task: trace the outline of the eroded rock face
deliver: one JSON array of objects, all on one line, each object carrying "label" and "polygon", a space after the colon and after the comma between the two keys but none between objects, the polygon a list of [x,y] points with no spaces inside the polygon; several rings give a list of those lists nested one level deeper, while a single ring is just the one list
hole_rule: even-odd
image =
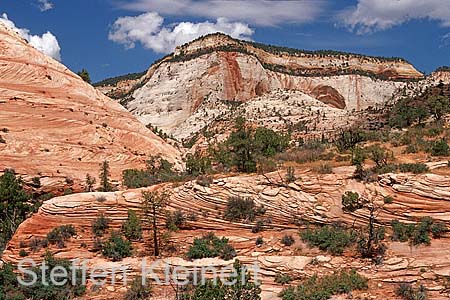
[{"label": "eroded rock face", "polygon": [[[99,266],[125,266],[134,272],[139,272],[141,257],[128,258],[120,262],[112,263],[91,251],[93,246],[92,221],[101,214],[111,219],[111,230],[117,230],[126,218],[128,209],[136,210],[141,217],[141,191],[169,189],[172,193],[168,202],[168,210],[182,210],[186,215],[195,214],[197,218],[188,218],[185,229],[172,234],[169,240],[164,243],[178,246],[178,255],[164,253],[162,263],[190,268],[204,266],[228,267],[233,262],[214,259],[187,261],[182,258],[193,238],[210,231],[215,232],[217,236],[226,236],[238,252],[238,258],[249,266],[257,262],[261,270],[263,299],[276,299],[281,287],[274,283],[274,278],[279,271],[297,278],[317,274],[330,274],[337,270],[353,268],[370,279],[370,289],[363,294],[376,299],[383,296],[389,299],[394,297],[394,290],[398,282],[419,282],[429,288],[429,299],[438,299],[447,293],[440,278],[450,274],[450,250],[447,235],[438,240],[434,238],[430,246],[413,247],[407,243],[401,243],[385,240],[387,250],[384,263],[378,265],[351,255],[332,257],[316,249],[310,249],[298,239],[298,230],[304,222],[324,224],[341,221],[350,226],[365,227],[367,223],[368,209],[362,209],[350,214],[342,212],[341,197],[344,192],[349,190],[358,192],[361,196],[382,205],[384,196],[395,195],[394,203],[384,205],[378,217],[379,223],[388,226],[393,218],[403,221],[415,221],[422,216],[429,216],[449,224],[450,198],[449,189],[450,177],[439,175],[386,174],[381,176],[377,182],[361,183],[352,178],[354,167],[340,167],[333,170],[335,174],[317,175],[306,169],[297,170],[296,177],[300,179],[288,184],[282,181],[283,173],[270,173],[265,176],[249,175],[215,179],[209,187],[201,186],[194,182],[188,182],[178,186],[167,184],[148,188],[110,193],[88,193],[54,198],[44,203],[39,212],[21,224],[4,253],[3,260],[16,263],[20,258],[19,253],[21,241],[29,242],[33,237],[43,237],[55,227],[72,223],[77,229],[78,235],[69,241],[65,247],[57,251],[57,257],[91,259],[88,266],[92,268]],[[222,218],[229,196],[251,197],[257,205],[263,205],[266,210],[263,218],[270,221],[265,231],[254,235],[251,231],[253,224],[227,221]],[[117,300],[121,297],[120,282],[100,294]],[[136,253],[142,253],[151,262],[155,259],[147,256],[149,243],[132,243]],[[284,234],[291,234],[297,242],[291,247],[285,247],[279,241]],[[170,288],[158,288],[155,297],[159,299],[171,299]],[[45,248],[35,252],[29,251],[31,258],[41,261]],[[263,237],[265,243],[259,247],[255,245],[255,239],[259,236]],[[163,228],[165,215],[160,215],[158,222]],[[163,265],[155,269],[162,273]],[[150,237],[145,234],[144,241],[149,241]]]},{"label": "eroded rock face", "polygon": [[113,178],[118,180],[123,169],[143,166],[146,158],[150,155],[161,155],[175,164],[179,158],[179,152],[148,130],[119,104],[106,97],[58,62],[44,55],[29,45],[15,33],[0,24],[0,127],[5,143],[0,143],[0,171],[6,168],[14,168],[19,174],[39,175],[52,178],[62,178],[69,177],[73,179],[84,180],[87,173],[97,177],[100,161],[109,160]]},{"label": "eroded rock face", "polygon": [[[133,91],[125,106],[145,124],[151,123],[178,138],[182,138],[198,132],[198,128],[192,128],[186,122],[190,117],[208,104],[207,99],[215,102],[214,106],[220,106],[220,102],[246,103],[263,99],[268,95],[278,90],[282,90],[294,93],[300,92],[332,107],[350,112],[383,105],[391,99],[394,93],[408,85],[401,80],[422,78],[422,74],[415,70],[413,66],[403,60],[384,60],[376,58],[348,55],[291,54],[284,52],[276,54],[242,41],[237,41],[220,34],[206,37],[177,49],[175,53],[152,67],[138,85],[144,85]],[[206,119],[211,116],[202,116]]]}]

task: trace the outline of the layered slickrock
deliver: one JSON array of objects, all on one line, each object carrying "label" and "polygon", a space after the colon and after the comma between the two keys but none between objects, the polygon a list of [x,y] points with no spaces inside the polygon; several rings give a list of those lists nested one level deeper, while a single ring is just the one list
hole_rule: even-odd
[{"label": "layered slickrock", "polygon": [[14,32],[0,23],[0,131],[5,143],[0,143],[0,171],[6,168],[13,168],[21,175],[40,176],[52,184],[54,179],[61,180],[67,177],[77,180],[83,180],[88,172],[95,177],[99,171],[99,163],[106,160],[110,162],[112,177],[118,180],[123,169],[143,166],[149,155],[160,155],[179,165],[179,152],[155,135],[138,121],[120,105],[100,93],[60,63],[46,56],[29,45]]},{"label": "layered slickrock", "polygon": [[[195,214],[195,218],[189,218],[185,229],[172,234],[166,244],[174,245],[178,254],[174,255],[164,250],[164,261],[171,265],[188,267],[216,265],[222,267],[230,266],[232,262],[215,259],[197,260],[190,262],[182,258],[193,238],[213,230],[217,236],[227,236],[238,252],[238,258],[248,266],[256,262],[261,267],[263,299],[275,299],[282,286],[274,284],[274,277],[279,271],[295,277],[329,274],[340,269],[353,268],[370,279],[370,291],[352,294],[367,297],[392,297],[396,284],[404,281],[424,284],[429,290],[429,299],[441,299],[448,296],[444,286],[445,278],[450,276],[450,244],[447,236],[439,240],[433,239],[430,246],[411,246],[407,243],[386,241],[388,248],[384,263],[375,265],[369,261],[358,258],[355,254],[347,253],[340,257],[334,257],[314,249],[310,249],[300,241],[297,232],[307,224],[329,224],[339,220],[350,226],[363,226],[367,224],[369,212],[364,208],[353,213],[343,213],[341,205],[341,196],[346,191],[355,191],[365,198],[381,205],[385,196],[394,195],[393,203],[384,205],[378,219],[381,224],[389,225],[391,220],[396,219],[407,222],[416,221],[423,216],[431,216],[450,225],[450,176],[430,174],[419,175],[407,174],[387,174],[380,176],[378,182],[362,183],[352,179],[354,169],[350,167],[334,168],[334,174],[318,175],[306,169],[297,170],[295,183],[284,182],[284,172],[276,172],[264,175],[246,175],[224,178],[216,178],[210,186],[202,186],[194,182],[187,182],[178,186],[167,184],[149,188],[109,193],[91,193],[72,195],[52,199],[44,203],[39,212],[23,223],[18,229],[3,255],[5,261],[15,262],[19,260],[20,241],[28,242],[34,237],[43,237],[55,227],[66,224],[74,224],[79,234],[67,243],[66,247],[56,251],[58,257],[91,259],[88,267],[103,266],[125,266],[134,274],[140,272],[140,260],[151,252],[151,242],[146,233],[143,243],[134,243],[135,256],[116,263],[109,262],[91,250],[93,245],[92,221],[102,213],[111,219],[112,229],[118,229],[126,218],[128,209],[137,210],[141,216],[141,191],[168,189],[172,192],[166,209],[183,211],[187,215]],[[253,224],[225,221],[222,216],[229,196],[249,197],[267,209],[262,218],[269,222],[265,231],[254,235],[251,231]],[[107,295],[112,299],[120,299],[123,288],[117,283],[106,287],[100,295],[89,294],[89,299],[101,299]],[[292,234],[297,242],[291,247],[284,247],[279,241],[284,234]],[[170,299],[171,287],[157,287],[157,299]],[[30,252],[30,257],[38,260],[42,259],[43,249],[35,253]],[[256,246],[255,241],[259,235],[266,241],[261,247]],[[442,167],[446,162],[429,164],[431,168]],[[159,224],[163,226],[164,216],[160,215]],[[155,270],[162,273],[162,265]],[[154,258],[147,257],[151,263]]]}]

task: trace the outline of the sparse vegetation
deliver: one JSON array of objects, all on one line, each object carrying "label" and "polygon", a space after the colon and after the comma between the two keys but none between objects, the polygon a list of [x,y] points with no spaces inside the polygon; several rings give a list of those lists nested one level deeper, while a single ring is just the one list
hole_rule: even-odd
[{"label": "sparse vegetation", "polygon": [[99,237],[103,236],[105,232],[109,227],[110,220],[107,218],[102,214],[99,216],[93,221],[92,226],[92,230],[94,234],[94,235]]},{"label": "sparse vegetation", "polygon": [[236,260],[233,265],[234,270],[231,271],[229,278],[226,279],[228,284],[224,284],[220,279],[216,284],[213,280],[205,280],[203,283],[201,279],[196,280],[192,278],[190,284],[187,286],[183,287],[183,291],[179,298],[179,299],[194,300],[225,300],[229,299],[250,300],[259,300],[261,299],[260,295],[261,291],[260,287],[251,281],[250,278],[252,277],[239,260]]},{"label": "sparse vegetation", "polygon": [[277,273],[274,281],[279,284],[284,285],[288,284],[293,280],[289,275],[280,273]]},{"label": "sparse vegetation", "polygon": [[449,156],[450,154],[450,147],[445,140],[441,140],[434,142],[434,144],[432,146],[430,151],[432,156]]},{"label": "sparse vegetation", "polygon": [[138,276],[133,280],[131,285],[129,289],[127,291],[124,298],[126,300],[145,300],[149,298],[152,294],[153,289],[152,286],[147,278],[143,278]]},{"label": "sparse vegetation", "polygon": [[295,243],[295,239],[291,236],[293,235],[284,235],[281,240],[281,242],[284,246],[288,246],[288,247],[293,245]]},{"label": "sparse vegetation", "polygon": [[393,231],[392,240],[397,241],[404,242],[408,241],[414,245],[418,245],[422,244],[429,245],[431,242],[430,233],[435,238],[440,238],[443,233],[447,231],[447,228],[445,224],[441,222],[435,222],[432,218],[428,217],[423,217],[418,224],[406,224],[394,219],[391,223],[392,229]]},{"label": "sparse vegetation", "polygon": [[171,212],[167,212],[166,217],[166,228],[171,231],[177,231],[180,229],[182,229],[185,224],[186,220],[186,216],[185,215],[182,211],[178,210],[177,211]]},{"label": "sparse vegetation", "polygon": [[355,192],[348,191],[347,190],[342,197],[342,202],[343,210],[347,212],[353,212],[364,207],[362,198],[361,200],[359,194]]},{"label": "sparse vegetation", "polygon": [[189,249],[187,256],[190,259],[198,259],[212,257],[219,257],[225,260],[230,260],[236,256],[236,252],[232,246],[228,243],[228,239],[224,237],[220,239],[212,233],[208,233],[201,238],[195,238],[193,245]]},{"label": "sparse vegetation", "polygon": [[140,78],[145,75],[146,71],[142,71],[144,72],[130,73],[119,76],[108,78],[98,82],[97,82],[92,85],[96,87],[103,86],[113,86],[117,84],[118,82],[122,81],[131,80],[135,80]]},{"label": "sparse vegetation", "polygon": [[261,236],[257,238],[255,242],[256,245],[259,246],[263,245],[264,243],[264,241],[262,237]]},{"label": "sparse vegetation", "polygon": [[173,165],[168,161],[164,159],[159,156],[151,156],[147,161],[147,168],[142,170],[134,169],[127,169],[122,172],[123,181],[123,185],[129,188],[139,188],[153,185],[158,183],[165,182],[171,182],[183,180],[184,176],[180,174],[173,170]]},{"label": "sparse vegetation", "polygon": [[41,238],[37,237],[30,240],[29,245],[32,252],[36,252],[40,251],[41,248],[45,248],[48,246],[48,242],[47,238]]},{"label": "sparse vegetation", "polygon": [[318,247],[321,251],[326,251],[334,255],[341,255],[345,249],[352,246],[356,242],[357,236],[356,232],[346,229],[341,226],[337,225],[328,225],[319,228],[313,229],[307,229],[302,231],[300,235],[303,241],[307,243],[312,247]]},{"label": "sparse vegetation", "polygon": [[408,283],[401,283],[397,288],[395,292],[397,296],[402,297],[403,300],[425,300],[427,299],[427,295],[425,287],[421,285],[416,289],[412,287],[412,285]]},{"label": "sparse vegetation", "polygon": [[128,210],[128,215],[126,220],[122,225],[122,232],[127,239],[131,241],[134,240],[138,240],[142,239],[142,228],[141,221],[137,214],[134,210]]},{"label": "sparse vegetation", "polygon": [[96,182],[96,179],[89,174],[86,174],[85,187],[85,192],[93,192],[94,190],[94,186]]},{"label": "sparse vegetation", "polygon": [[320,277],[315,275],[302,281],[298,286],[284,289],[279,296],[284,300],[309,300],[313,299],[318,300],[326,300],[331,298],[331,296],[349,293],[354,290],[365,290],[368,288],[367,279],[353,270],[349,272],[345,271],[331,275]]},{"label": "sparse vegetation", "polygon": [[236,119],[234,130],[225,143],[218,145],[214,152],[214,156],[215,160],[228,167],[236,167],[238,171],[250,173],[257,171],[257,162],[260,157],[271,157],[283,151],[288,147],[289,137],[284,135],[279,134],[269,129],[261,127],[254,129],[246,123],[245,119],[241,117]]},{"label": "sparse vegetation", "polygon": [[226,209],[224,215],[225,219],[233,222],[240,221],[253,222],[258,213],[255,204],[253,200],[249,198],[234,197],[230,197],[228,200]]},{"label": "sparse vegetation", "polygon": [[73,225],[63,225],[52,229],[52,231],[47,234],[47,239],[50,244],[56,244],[58,248],[64,248],[65,246],[65,242],[71,238],[72,236],[76,235],[76,231]]},{"label": "sparse vegetation", "polygon": [[186,159],[186,170],[187,174],[194,176],[204,175],[209,173],[210,172],[212,167],[211,164],[211,160],[209,157],[205,156],[198,152],[193,153],[195,154],[187,154]]},{"label": "sparse vegetation", "polygon": [[[38,267],[33,267],[30,271],[37,275],[36,283],[30,286],[19,284],[14,265],[6,263],[0,268],[0,299],[5,300],[18,300],[31,299],[54,300],[60,300],[62,299],[69,300],[78,298],[85,293],[86,287],[82,283],[82,275],[81,270],[74,270],[71,266],[70,261],[63,259],[54,258],[52,254],[47,252],[44,259],[47,267],[44,272]],[[64,269],[67,278],[75,280],[67,280],[64,284],[56,285],[50,279],[50,270],[56,269],[56,267]],[[29,282],[33,279],[29,274],[25,274],[24,281]]]},{"label": "sparse vegetation", "polygon": [[109,238],[102,246],[102,254],[106,257],[111,259],[114,261],[119,261],[126,257],[131,256],[132,247],[131,246],[131,242],[123,238],[119,232],[112,232]]},{"label": "sparse vegetation", "polygon": [[406,163],[404,164],[400,164],[399,167],[400,171],[404,173],[410,172],[415,174],[419,174],[428,172],[429,170],[428,166],[426,164],[420,163]]}]

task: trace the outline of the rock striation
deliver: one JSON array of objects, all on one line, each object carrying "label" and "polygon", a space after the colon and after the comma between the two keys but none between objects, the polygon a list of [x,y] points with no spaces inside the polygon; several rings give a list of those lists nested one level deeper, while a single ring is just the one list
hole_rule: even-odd
[{"label": "rock striation", "polygon": [[14,32],[0,24],[0,134],[3,140],[0,144],[0,171],[6,168],[13,168],[20,174],[62,180],[67,177],[77,180],[84,180],[87,173],[97,176],[99,168],[99,163],[105,160],[109,160],[113,178],[118,180],[123,169],[143,166],[148,155],[160,155],[179,165],[179,152],[147,129],[119,104],[100,93],[63,65],[43,54],[29,45]]},{"label": "rock striation", "polygon": [[[276,47],[236,40],[222,34],[214,34],[199,39],[176,49],[174,53],[155,63],[141,79],[119,99],[143,124],[151,124],[178,138],[183,138],[199,132],[199,128],[189,124],[198,120],[191,117],[202,110],[206,110],[207,114],[202,114],[203,123],[209,124],[230,111],[224,104],[238,104],[259,101],[278,91],[287,91],[293,93],[301,93],[330,107],[350,113],[371,107],[384,106],[392,97],[394,93],[407,87],[409,81],[416,81],[422,79],[423,75],[407,62],[401,59],[391,59],[328,51],[310,52]],[[123,91],[124,84],[119,84],[118,89]],[[304,110],[309,110],[305,105]]]},{"label": "rock striation", "polygon": [[[276,299],[281,287],[274,283],[274,277],[280,272],[299,278],[316,274],[330,274],[336,270],[353,268],[370,279],[370,289],[359,296],[375,298],[382,297],[393,298],[396,284],[400,282],[422,283],[429,291],[429,299],[441,299],[449,296],[444,284],[450,273],[450,249],[447,235],[437,240],[433,239],[430,246],[412,246],[407,243],[386,241],[387,251],[384,263],[376,266],[369,261],[345,253],[339,257],[334,257],[314,249],[309,248],[298,239],[298,232],[307,224],[328,224],[339,220],[350,226],[367,226],[369,212],[365,208],[350,214],[342,212],[341,197],[345,191],[355,191],[365,198],[382,204],[385,195],[395,195],[392,203],[384,205],[378,219],[379,224],[388,226],[392,218],[411,223],[423,216],[431,216],[450,225],[449,213],[450,209],[450,177],[446,175],[426,174],[422,175],[404,174],[386,174],[381,176],[377,182],[363,183],[353,180],[353,167],[334,168],[334,174],[318,175],[307,169],[297,169],[295,182],[289,183],[282,182],[285,174],[276,172],[264,175],[246,175],[215,179],[210,186],[202,186],[193,181],[176,186],[165,184],[148,188],[108,193],[87,193],[54,198],[44,203],[36,214],[21,224],[13,238],[9,243],[3,255],[5,261],[16,262],[20,259],[19,252],[21,245],[36,237],[43,237],[55,227],[67,224],[74,224],[79,234],[68,242],[64,248],[55,250],[58,257],[91,259],[88,267],[105,266],[125,266],[133,273],[138,273],[142,256],[154,261],[148,254],[151,245],[149,236],[144,235],[144,242],[133,242],[136,256],[114,263],[106,260],[92,250],[94,242],[92,231],[92,221],[101,214],[111,219],[111,229],[118,229],[126,218],[128,209],[136,210],[143,217],[141,206],[141,191],[168,189],[171,193],[167,210],[182,210],[187,215],[195,214],[195,218],[189,218],[184,229],[174,233],[165,241],[166,245],[174,245],[177,255],[164,250],[162,263],[189,268],[214,265],[225,268],[233,262],[214,259],[187,261],[183,257],[194,237],[212,231],[217,235],[228,237],[238,252],[238,258],[248,266],[257,263],[261,268],[263,299]],[[259,205],[263,205],[265,209],[266,230],[257,234],[250,232],[253,224],[227,221],[222,218],[229,196],[250,197]],[[117,284],[107,287],[100,296],[118,300],[121,296],[121,287]],[[295,237],[296,243],[288,248],[279,242],[285,233]],[[159,299],[170,299],[170,288],[158,288]],[[30,257],[40,261],[45,250],[41,249],[37,252],[30,251]],[[263,246],[256,246],[255,241],[259,235],[265,240]],[[160,215],[158,223],[163,227],[165,215]],[[155,270],[162,273],[163,266]],[[88,299],[103,299],[93,297]]]}]

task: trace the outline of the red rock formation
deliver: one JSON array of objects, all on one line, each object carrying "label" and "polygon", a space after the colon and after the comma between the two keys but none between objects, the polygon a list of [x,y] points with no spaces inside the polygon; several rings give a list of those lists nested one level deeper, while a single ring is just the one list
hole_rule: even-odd
[{"label": "red rock formation", "polygon": [[44,55],[29,45],[14,32],[0,24],[0,126],[5,143],[0,143],[0,170],[13,167],[19,174],[39,175],[54,178],[62,178],[69,177],[83,181],[87,173],[97,176],[100,162],[104,160],[110,161],[112,177],[118,180],[123,169],[144,166],[145,159],[150,155],[162,155],[172,162],[178,162],[179,152],[148,130],[118,103],[106,97],[58,62]]}]

